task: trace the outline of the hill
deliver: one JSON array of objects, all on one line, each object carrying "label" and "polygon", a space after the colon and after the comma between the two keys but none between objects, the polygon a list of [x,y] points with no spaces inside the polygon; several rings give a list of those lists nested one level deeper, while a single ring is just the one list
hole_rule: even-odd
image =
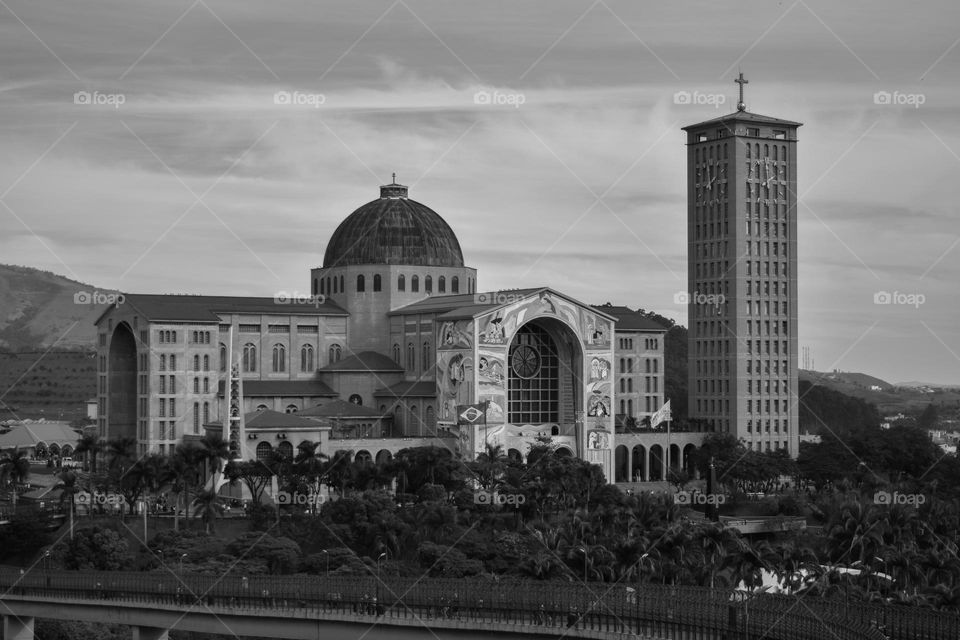
[{"label": "hill", "polygon": [[56,274],[31,268],[11,265],[0,265],[0,350],[11,352],[52,347],[59,349],[93,349],[96,337],[93,322],[103,310],[105,304],[96,304],[95,293],[104,295],[116,293],[72,280]]},{"label": "hill", "polygon": [[928,404],[933,403],[943,406],[960,406],[960,389],[914,387],[895,385],[863,373],[841,372],[821,372],[802,370],[798,373],[800,381],[819,386],[875,405],[882,415],[902,413],[909,415],[919,414]]}]

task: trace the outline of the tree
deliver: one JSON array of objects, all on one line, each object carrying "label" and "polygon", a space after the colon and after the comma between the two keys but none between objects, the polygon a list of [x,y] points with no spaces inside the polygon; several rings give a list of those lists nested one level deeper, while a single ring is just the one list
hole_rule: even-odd
[{"label": "tree", "polygon": [[128,553],[129,546],[126,540],[115,530],[98,526],[93,526],[78,530],[73,539],[69,541],[63,554],[63,566],[70,570],[85,570],[116,571],[125,568],[129,561]]},{"label": "tree", "polygon": [[119,469],[121,474],[130,466],[136,458],[136,440],[134,437],[126,436],[112,439],[107,442],[107,447],[108,467],[111,471]]},{"label": "tree", "polygon": [[195,510],[194,517],[201,518],[205,525],[206,533],[210,534],[213,533],[215,519],[223,514],[223,507],[219,500],[217,493],[213,489],[201,491],[194,500]]},{"label": "tree", "polygon": [[83,432],[74,450],[76,454],[84,455],[86,460],[86,466],[92,474],[96,474],[97,470],[98,455],[103,450],[103,442],[97,433],[89,430]]},{"label": "tree", "polygon": [[23,483],[29,478],[30,472],[30,463],[28,454],[17,447],[12,450],[6,451],[0,459],[0,481],[5,484],[10,483],[15,485]]},{"label": "tree", "polygon": [[225,468],[225,475],[231,482],[242,481],[247,487],[255,504],[260,502],[264,491],[271,478],[275,475],[273,471],[264,461],[230,461]]},{"label": "tree", "polygon": [[939,415],[937,407],[933,403],[929,403],[917,418],[917,425],[920,429],[927,430],[934,428],[937,424],[939,419]]},{"label": "tree", "polygon": [[74,533],[74,497],[79,491],[77,474],[72,471],[65,471],[58,475],[60,481],[54,488],[61,490],[60,501],[61,508],[65,501],[68,505],[69,515],[69,533],[72,540]]}]

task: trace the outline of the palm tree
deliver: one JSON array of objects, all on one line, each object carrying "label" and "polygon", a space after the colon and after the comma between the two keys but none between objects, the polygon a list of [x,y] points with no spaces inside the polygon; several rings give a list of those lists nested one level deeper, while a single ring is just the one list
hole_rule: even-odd
[{"label": "palm tree", "polygon": [[30,472],[30,462],[27,452],[21,451],[18,447],[4,453],[4,457],[0,461],[0,483],[5,484],[10,483],[13,485],[12,490],[12,504],[16,506],[18,494],[17,491],[17,485],[23,483],[29,478]]},{"label": "palm tree", "polygon": [[98,433],[90,431],[85,431],[79,440],[74,450],[76,454],[84,454],[87,463],[87,467],[92,474],[96,474],[97,470],[97,457],[103,448],[103,442]]},{"label": "palm tree", "polygon": [[228,441],[223,439],[222,434],[214,432],[205,435],[200,439],[200,443],[207,456],[207,460],[210,465],[207,471],[212,474],[223,470],[224,461],[229,461],[231,458],[230,446]]},{"label": "palm tree", "polygon": [[108,467],[112,471],[119,469],[121,474],[128,468],[135,459],[136,455],[136,438],[129,436],[124,436],[109,440],[107,443]]},{"label": "palm tree", "polygon": [[69,515],[69,529],[71,541],[73,539],[74,529],[74,496],[80,491],[77,481],[78,479],[77,474],[72,471],[65,471],[58,475],[60,482],[53,488],[61,490],[60,500],[59,500],[61,507],[65,501],[68,503]]},{"label": "palm tree", "polygon": [[213,533],[214,528],[213,521],[223,513],[223,507],[219,501],[216,491],[212,490],[203,490],[197,495],[193,502],[195,509],[193,517],[201,518],[205,524],[207,534]]},{"label": "palm tree", "polygon": [[[172,463],[179,473],[184,488],[180,493],[184,498],[183,502],[187,513],[192,505],[191,492],[200,492],[201,479],[204,466],[209,456],[203,447],[192,444],[186,444],[177,448],[173,456],[174,462]],[[179,510],[179,503],[176,508]]]}]

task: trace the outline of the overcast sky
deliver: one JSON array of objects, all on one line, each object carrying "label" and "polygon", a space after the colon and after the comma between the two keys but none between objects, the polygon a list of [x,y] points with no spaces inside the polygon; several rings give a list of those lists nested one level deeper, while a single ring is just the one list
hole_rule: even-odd
[{"label": "overcast sky", "polygon": [[[5,0],[0,10],[0,261],[46,269],[98,286],[133,292],[256,295],[309,290],[309,269],[320,264],[327,241],[338,223],[397,173],[413,198],[437,210],[454,229],[483,289],[548,285],[589,303],[611,302],[657,311],[686,325],[686,309],[673,299],[686,285],[685,125],[735,110],[738,69],[749,79],[745,97],[750,111],[804,122],[799,134],[800,344],[811,348],[817,369],[864,371],[892,382],[915,380],[960,384],[960,257],[957,194],[960,187],[960,4],[953,2],[629,2],[625,0],[276,2],[188,0],[45,3]],[[922,294],[922,304],[873,304],[878,291]],[[677,104],[681,90],[695,96],[694,104]],[[277,91],[302,104],[276,104]],[[476,103],[481,90],[501,105]]]}]

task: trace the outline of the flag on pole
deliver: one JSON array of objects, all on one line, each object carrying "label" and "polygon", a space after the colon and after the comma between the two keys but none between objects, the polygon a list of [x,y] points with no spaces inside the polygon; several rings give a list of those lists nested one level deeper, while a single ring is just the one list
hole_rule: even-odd
[{"label": "flag on pole", "polygon": [[485,417],[487,406],[487,402],[469,405],[457,405],[457,425],[471,425],[483,421]]},{"label": "flag on pole", "polygon": [[671,419],[671,415],[670,400],[668,399],[664,405],[652,416],[651,415],[650,424],[651,428],[654,428],[660,424]]}]

